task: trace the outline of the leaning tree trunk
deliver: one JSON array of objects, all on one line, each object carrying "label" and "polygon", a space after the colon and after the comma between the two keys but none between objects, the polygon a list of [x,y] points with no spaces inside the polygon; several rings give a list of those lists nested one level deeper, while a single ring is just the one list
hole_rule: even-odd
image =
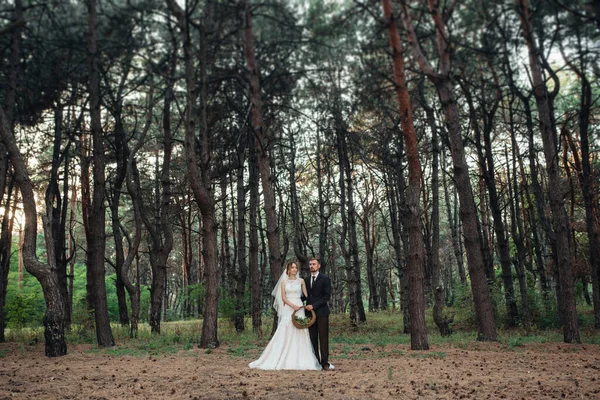
[{"label": "leaning tree trunk", "polygon": [[532,29],[527,0],[518,0],[518,11],[523,34],[529,53],[529,61],[533,83],[534,94],[538,108],[539,120],[548,177],[548,192],[552,218],[553,231],[555,236],[556,250],[555,258],[557,262],[560,289],[564,342],[569,343],[579,343],[580,341],[575,299],[574,286],[569,230],[569,222],[563,200],[558,161],[556,134],[551,115],[547,88],[542,75],[542,70]]},{"label": "leaning tree trunk", "polygon": [[409,237],[409,257],[407,261],[407,271],[410,294],[411,344],[411,350],[428,350],[427,332],[425,320],[424,285],[424,261],[423,238],[421,231],[420,187],[422,175],[418,152],[417,138],[414,126],[409,93],[406,84],[402,45],[393,15],[392,0],[382,0],[385,21],[391,48],[394,68],[394,82],[399,105],[402,131],[404,137],[405,149],[408,165],[408,185],[406,189],[406,203],[407,207],[406,220],[406,226]]},{"label": "leaning tree trunk", "polygon": [[96,0],[88,0],[89,32],[88,46],[89,62],[90,117],[93,148],[93,175],[94,187],[89,219],[89,240],[87,244],[87,267],[90,271],[89,276],[91,284],[93,306],[96,328],[97,344],[102,347],[112,347],[114,343],[108,312],[105,277],[105,267],[104,263],[105,249],[105,163],[104,144],[100,108],[100,82],[98,60],[99,56],[97,48],[97,23]]},{"label": "leaning tree trunk", "polygon": [[33,187],[24,160],[20,153],[15,140],[3,111],[0,106],[0,140],[6,148],[15,173],[15,179],[21,192],[25,217],[25,225],[22,252],[24,265],[27,271],[37,278],[41,285],[46,303],[46,311],[43,319],[45,342],[45,354],[49,357],[61,356],[67,354],[67,347],[65,339],[65,322],[66,316],[65,303],[60,289],[54,254],[54,244],[52,236],[51,223],[52,213],[48,210],[43,218],[46,249],[48,256],[48,264],[41,263],[37,258],[36,249],[37,227],[37,213]]}]

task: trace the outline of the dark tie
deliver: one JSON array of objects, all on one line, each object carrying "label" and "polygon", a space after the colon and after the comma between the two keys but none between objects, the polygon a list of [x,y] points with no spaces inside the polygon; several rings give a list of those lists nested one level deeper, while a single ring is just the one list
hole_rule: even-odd
[{"label": "dark tie", "polygon": [[316,277],[316,276],[313,275],[312,278],[311,284],[311,288],[313,288]]}]

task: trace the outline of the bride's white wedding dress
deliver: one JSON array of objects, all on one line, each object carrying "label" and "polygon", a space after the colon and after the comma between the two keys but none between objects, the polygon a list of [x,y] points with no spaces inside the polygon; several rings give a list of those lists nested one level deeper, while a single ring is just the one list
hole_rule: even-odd
[{"label": "bride's white wedding dress", "polygon": [[[308,331],[308,329],[298,329],[292,323],[291,318],[294,310],[287,304],[280,308],[277,328],[275,333],[263,352],[259,359],[249,364],[249,368],[254,368],[266,370],[280,370],[284,369],[297,370],[320,370],[321,366],[314,354]],[[285,280],[281,283],[284,285],[287,300],[298,306],[302,306],[301,296],[302,292],[301,279],[299,278],[293,280]],[[296,316],[304,317],[304,309],[297,311]]]}]

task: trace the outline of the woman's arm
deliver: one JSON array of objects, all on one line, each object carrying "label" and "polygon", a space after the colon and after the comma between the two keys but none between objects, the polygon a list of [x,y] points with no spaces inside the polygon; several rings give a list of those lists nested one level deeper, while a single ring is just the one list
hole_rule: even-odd
[{"label": "woman's arm", "polygon": [[309,297],[307,295],[307,291],[305,282],[302,278],[301,283],[302,290],[304,297],[305,298]]}]

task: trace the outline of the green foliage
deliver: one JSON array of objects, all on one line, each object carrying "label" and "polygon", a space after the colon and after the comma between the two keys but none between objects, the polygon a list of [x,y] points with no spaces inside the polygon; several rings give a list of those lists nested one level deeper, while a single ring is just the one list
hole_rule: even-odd
[{"label": "green foliage", "polygon": [[468,284],[464,285],[457,283],[455,287],[455,298],[453,311],[455,312],[455,322],[459,324],[460,329],[474,329],[476,326],[476,319],[472,296],[471,288]]},{"label": "green foliage", "polygon": [[556,329],[560,327],[560,321],[558,313],[555,292],[549,292],[544,295],[534,287],[530,287],[528,291],[529,304],[533,322],[535,328],[544,330],[547,329]]},{"label": "green foliage", "polygon": [[16,293],[7,304],[5,311],[6,312],[7,326],[13,328],[22,328],[39,322],[43,316],[43,309],[40,310],[39,302],[35,293]]},{"label": "green foliage", "polygon": [[[19,329],[26,327],[38,326],[42,324],[42,321],[45,310],[45,302],[40,285],[36,278],[25,271],[23,273],[22,287],[19,286],[18,261],[18,257],[14,256],[11,259],[11,264],[8,281],[5,310],[6,322],[7,327]],[[14,254],[16,254],[16,246],[13,246]]]}]

